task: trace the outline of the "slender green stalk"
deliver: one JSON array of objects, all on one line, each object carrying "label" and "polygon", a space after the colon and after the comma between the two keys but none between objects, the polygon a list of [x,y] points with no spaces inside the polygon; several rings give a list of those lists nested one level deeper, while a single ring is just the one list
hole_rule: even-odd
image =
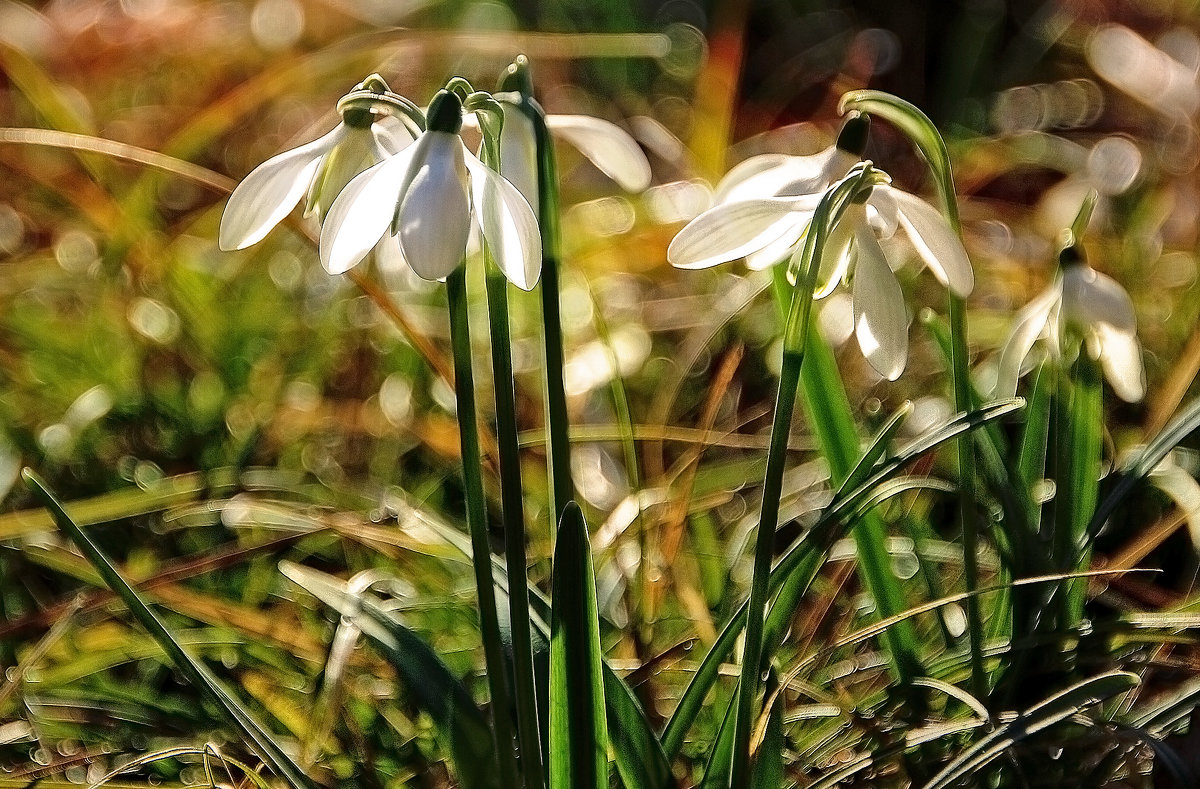
[{"label": "slender green stalk", "polygon": [[564,353],[560,303],[559,268],[561,257],[560,205],[556,158],[543,112],[535,102],[530,101],[537,146],[538,215],[542,246],[541,295],[543,323],[548,453],[554,523],[559,523],[566,504],[574,498],[574,487],[572,478],[566,397],[563,379]]},{"label": "slender green stalk", "polygon": [[[1056,502],[1060,504],[1055,520],[1054,550],[1064,572],[1087,570],[1090,563],[1090,538],[1088,526],[1095,512],[1098,496],[1101,454],[1102,397],[1101,374],[1098,363],[1082,350],[1072,369],[1069,402],[1060,397],[1059,407],[1062,414],[1060,423],[1066,434],[1058,445],[1064,456],[1060,462]],[[1062,628],[1076,628],[1082,617],[1087,585],[1086,579],[1075,578],[1064,583]]]},{"label": "slender green stalk", "polygon": [[[516,712],[521,769],[527,789],[540,789],[545,786],[529,614],[525,520],[516,416],[515,387],[512,360],[507,279],[496,264],[491,250],[485,242],[484,252],[499,454],[499,468],[512,641]],[[483,162],[496,170],[500,165],[499,140],[485,134]]]},{"label": "slender green stalk", "polygon": [[519,786],[518,773],[513,747],[513,735],[509,713],[511,702],[505,665],[491,567],[491,557],[487,533],[486,504],[482,478],[472,366],[465,273],[465,267],[460,266],[446,278],[451,341],[454,361],[455,383],[467,522],[471,540],[474,572],[480,612],[482,636],[492,708],[498,766],[505,786]]}]

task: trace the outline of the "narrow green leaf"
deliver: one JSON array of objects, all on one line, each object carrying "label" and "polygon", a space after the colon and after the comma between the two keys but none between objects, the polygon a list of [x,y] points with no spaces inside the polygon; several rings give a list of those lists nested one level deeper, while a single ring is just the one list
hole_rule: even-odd
[{"label": "narrow green leaf", "polygon": [[[1082,352],[1072,370],[1069,404],[1060,402],[1062,421],[1066,436],[1061,436],[1057,449],[1065,454],[1065,463],[1060,464],[1055,501],[1055,536],[1063,541],[1056,551],[1064,571],[1085,570],[1090,566],[1091,536],[1087,529],[1096,509],[1100,476],[1103,422],[1100,364]],[[1063,627],[1073,629],[1082,616],[1087,582],[1075,578],[1065,584]]]},{"label": "narrow green leaf", "polygon": [[454,771],[465,789],[495,789],[500,785],[494,768],[493,737],[491,729],[465,686],[451,672],[427,644],[368,595],[350,593],[344,581],[312,569],[286,561],[280,563],[280,571],[289,579],[353,623],[372,640],[395,669],[417,705],[431,717],[450,754]]},{"label": "narrow green leaf", "polygon": [[669,789],[675,785],[668,759],[648,723],[644,711],[627,683],[615,674],[608,665],[603,664],[603,676],[609,735],[614,753],[617,772],[626,789]]},{"label": "narrow green leaf", "polygon": [[29,488],[50,512],[59,528],[65,533],[95,568],[107,586],[120,598],[143,627],[152,635],[181,673],[211,701],[223,717],[246,739],[248,744],[275,773],[299,789],[314,789],[315,785],[299,766],[275,740],[273,736],[231,695],[214,675],[185,649],[122,576],[108,558],[68,515],[62,505],[41,479],[27,467],[22,474]]},{"label": "narrow green leaf", "polygon": [[[785,744],[783,729],[783,698],[776,698],[767,714],[765,730],[757,752],[752,775],[752,789],[780,789],[783,781],[783,751]],[[772,666],[766,685],[766,698],[771,698],[778,686],[777,672]]]},{"label": "narrow green leaf", "polygon": [[581,510],[574,502],[567,504],[560,523],[554,552],[551,636],[549,766],[549,789],[603,789],[608,786],[608,736],[605,715],[597,602],[587,527]]},{"label": "narrow green leaf", "polygon": [[1095,704],[1137,686],[1140,682],[1136,675],[1126,672],[1115,671],[1089,678],[1045,700],[1021,713],[1013,720],[1001,725],[949,764],[926,785],[925,789],[943,789],[964,780],[1001,755],[1014,744],[1074,715]]},{"label": "narrow green leaf", "polygon": [[731,774],[734,759],[735,737],[736,697],[727,707],[720,726],[706,765],[700,789],[728,789],[731,785]]}]

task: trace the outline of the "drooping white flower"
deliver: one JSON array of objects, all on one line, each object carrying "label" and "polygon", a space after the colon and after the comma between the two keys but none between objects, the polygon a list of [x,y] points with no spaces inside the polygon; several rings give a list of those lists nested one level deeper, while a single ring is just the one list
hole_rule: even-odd
[{"label": "drooping white flower", "polygon": [[1024,361],[1039,338],[1047,338],[1051,354],[1061,355],[1064,343],[1070,336],[1082,339],[1090,356],[1098,361],[1115,393],[1126,402],[1139,402],[1145,395],[1145,374],[1136,333],[1136,319],[1132,302],[1128,294],[1116,281],[1064,253],[1067,261],[1049,288],[1033,300],[1019,313],[999,359],[995,393],[999,396],[1012,396],[1015,392]]},{"label": "drooping white flower", "polygon": [[442,90],[430,104],[427,129],[411,146],[359,174],[340,192],[323,224],[319,255],[327,272],[341,274],[359,263],[382,238],[391,235],[406,262],[418,276],[430,280],[444,279],[464,260],[472,222],[476,222],[505,274],[516,286],[529,291],[536,283],[540,272],[540,239],[534,211],[516,187],[467,151],[458,133],[461,126],[462,104],[455,94]]},{"label": "drooping white flower", "polygon": [[[302,198],[306,198],[304,216],[314,215],[323,218],[341,189],[358,173],[407,147],[413,140],[413,136],[402,122],[389,115],[357,107],[350,107],[342,111],[342,121],[331,131],[316,140],[271,158],[261,164],[242,180],[230,196],[222,216],[219,232],[219,247],[226,251],[242,249],[258,242],[276,225],[289,215]],[[386,91],[386,83],[374,76],[359,85],[356,90]],[[365,88],[368,84],[381,87],[377,90]]]},{"label": "drooping white flower", "polygon": [[[852,276],[855,335],[867,361],[882,376],[893,381],[902,372],[907,360],[907,315],[900,287],[879,241],[891,239],[898,227],[936,278],[958,296],[965,297],[973,290],[974,279],[969,259],[959,239],[936,208],[917,197],[885,184],[874,185],[864,202],[852,202],[829,235],[821,257],[822,266],[814,296],[819,299],[829,294],[838,283]],[[787,243],[780,260],[803,239],[821,195],[745,199],[719,205],[698,216],[678,234],[668,249],[668,261],[680,268],[704,268]]]}]

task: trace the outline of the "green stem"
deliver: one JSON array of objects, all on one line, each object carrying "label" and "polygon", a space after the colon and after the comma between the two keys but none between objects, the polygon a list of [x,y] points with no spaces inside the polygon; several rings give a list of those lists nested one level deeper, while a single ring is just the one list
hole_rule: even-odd
[{"label": "green stem", "polygon": [[564,351],[560,303],[559,268],[561,257],[561,238],[560,207],[556,158],[543,113],[530,101],[537,146],[538,214],[542,248],[541,293],[543,323],[548,453],[554,523],[559,522],[566,504],[574,498],[570,453],[568,413],[563,379]]},{"label": "green stem", "polygon": [[454,361],[455,384],[467,522],[472,546],[473,566],[480,611],[482,637],[491,702],[499,773],[503,778],[502,785],[515,787],[519,785],[518,772],[514,754],[512,730],[509,714],[511,703],[497,610],[487,530],[486,505],[482,478],[472,366],[465,274],[465,267],[460,266],[446,278],[451,341]]},{"label": "green stem", "polygon": [[[492,251],[485,242],[483,246],[496,411],[501,497],[515,682],[516,713],[521,767],[527,789],[541,789],[545,785],[530,624],[525,521],[523,502],[514,377],[512,361],[507,280],[495,261]],[[500,165],[500,141],[491,135],[484,135],[484,163],[496,170]]]},{"label": "green stem", "polygon": [[[1091,548],[1088,527],[1097,505],[1102,442],[1102,391],[1099,364],[1081,350],[1079,358],[1072,367],[1069,400],[1061,398],[1062,419],[1060,423],[1066,433],[1060,445],[1064,455],[1060,464],[1056,501],[1060,503],[1055,520],[1055,552],[1065,573],[1089,570]],[[1082,617],[1087,585],[1086,579],[1075,578],[1064,582],[1062,629],[1077,628]]]}]

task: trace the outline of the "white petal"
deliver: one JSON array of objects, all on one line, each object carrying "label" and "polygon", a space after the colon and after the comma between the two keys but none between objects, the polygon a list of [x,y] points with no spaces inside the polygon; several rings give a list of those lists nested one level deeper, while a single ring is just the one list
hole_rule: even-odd
[{"label": "white petal", "polygon": [[864,222],[865,218],[861,211],[861,207],[851,205],[829,234],[822,254],[814,298],[822,299],[829,295],[842,281],[845,277],[851,261],[850,243],[853,237],[853,227],[856,222]]},{"label": "white petal", "polygon": [[1061,282],[1056,280],[1051,287],[1039,295],[1017,314],[1012,330],[1002,349],[998,363],[994,396],[998,398],[1015,396],[1022,365],[1037,339],[1046,331],[1061,297]]},{"label": "white petal", "polygon": [[854,232],[856,255],[853,294],[855,333],[862,352],[872,367],[887,380],[896,380],[904,369],[907,359],[907,314],[900,286],[871,230],[863,225],[855,225]]},{"label": "white petal", "polygon": [[762,270],[789,260],[798,242],[805,237],[808,226],[807,221],[803,226],[797,225],[782,236],[760,250],[746,255],[746,265],[751,270]]},{"label": "white petal", "polygon": [[623,189],[632,192],[640,192],[649,186],[651,178],[650,166],[641,148],[629,134],[614,124],[593,117],[581,115],[549,115],[546,119],[548,129],[574,146]]},{"label": "white petal", "polygon": [[372,133],[381,151],[387,156],[395,155],[409,146],[415,139],[412,132],[407,125],[395,117],[388,115],[381,115],[376,118],[371,127]]},{"label": "white petal", "polygon": [[385,158],[379,155],[379,146],[370,128],[347,127],[340,141],[324,156],[311,182],[304,216],[315,214],[323,220],[330,206],[340,192],[356,175]]},{"label": "white petal", "polygon": [[415,171],[411,182],[403,197],[397,218],[397,234],[405,257],[413,271],[426,280],[440,280],[452,273],[463,261],[470,232],[470,199],[468,193],[468,177],[465,161],[465,149],[459,136],[448,132],[431,131],[423,134],[424,154],[414,161]]},{"label": "white petal", "polygon": [[753,200],[716,206],[700,214],[681,230],[672,241],[668,249],[668,261],[674,266],[687,269],[704,268],[737,259],[762,249],[773,242],[790,234],[796,235],[806,227],[819,198],[815,196],[802,198],[777,198]]},{"label": "white petal", "polygon": [[340,123],[334,130],[314,141],[266,160],[243,179],[230,196],[222,216],[219,231],[219,248],[226,251],[244,248],[260,241],[270,230],[287,216],[307,192],[323,156],[341,140],[347,128]]},{"label": "white petal", "polygon": [[508,103],[502,103],[504,110],[504,122],[501,133],[500,156],[500,168],[505,178],[517,188],[529,204],[536,212],[538,204],[537,148],[535,131],[533,123],[524,111]]},{"label": "white petal", "polygon": [[820,192],[844,174],[857,160],[852,156],[832,146],[811,156],[794,156],[782,154],[764,154],[745,160],[729,171],[718,186],[714,199],[718,203],[722,203],[774,196],[795,196]]},{"label": "white petal", "polygon": [[919,255],[938,280],[959,297],[966,297],[973,290],[974,278],[971,263],[959,238],[939,211],[931,205],[918,197],[885,185],[876,186],[874,192],[883,191],[896,202],[897,218]]},{"label": "white petal", "polygon": [[410,177],[408,172],[415,154],[421,146],[415,145],[363,172],[350,181],[334,201],[323,223],[319,249],[322,265],[331,274],[344,273],[362,260],[391,226],[399,200]]},{"label": "white petal", "polygon": [[534,210],[514,185],[486,166],[468,152],[464,160],[470,173],[472,198],[477,221],[498,265],[512,283],[523,290],[532,290],[540,276],[541,262],[541,238]]},{"label": "white petal", "polygon": [[1101,322],[1106,323],[1121,331],[1131,333],[1136,330],[1136,319],[1132,302],[1126,291],[1114,279],[1085,265],[1073,265],[1065,268],[1063,275],[1063,317],[1067,322],[1085,332],[1090,327]]},{"label": "white petal", "polygon": [[1122,331],[1106,323],[1100,323],[1095,328],[1100,347],[1100,362],[1104,372],[1114,391],[1122,400],[1132,403],[1140,401],[1144,397],[1146,384],[1140,346],[1134,333]]}]

